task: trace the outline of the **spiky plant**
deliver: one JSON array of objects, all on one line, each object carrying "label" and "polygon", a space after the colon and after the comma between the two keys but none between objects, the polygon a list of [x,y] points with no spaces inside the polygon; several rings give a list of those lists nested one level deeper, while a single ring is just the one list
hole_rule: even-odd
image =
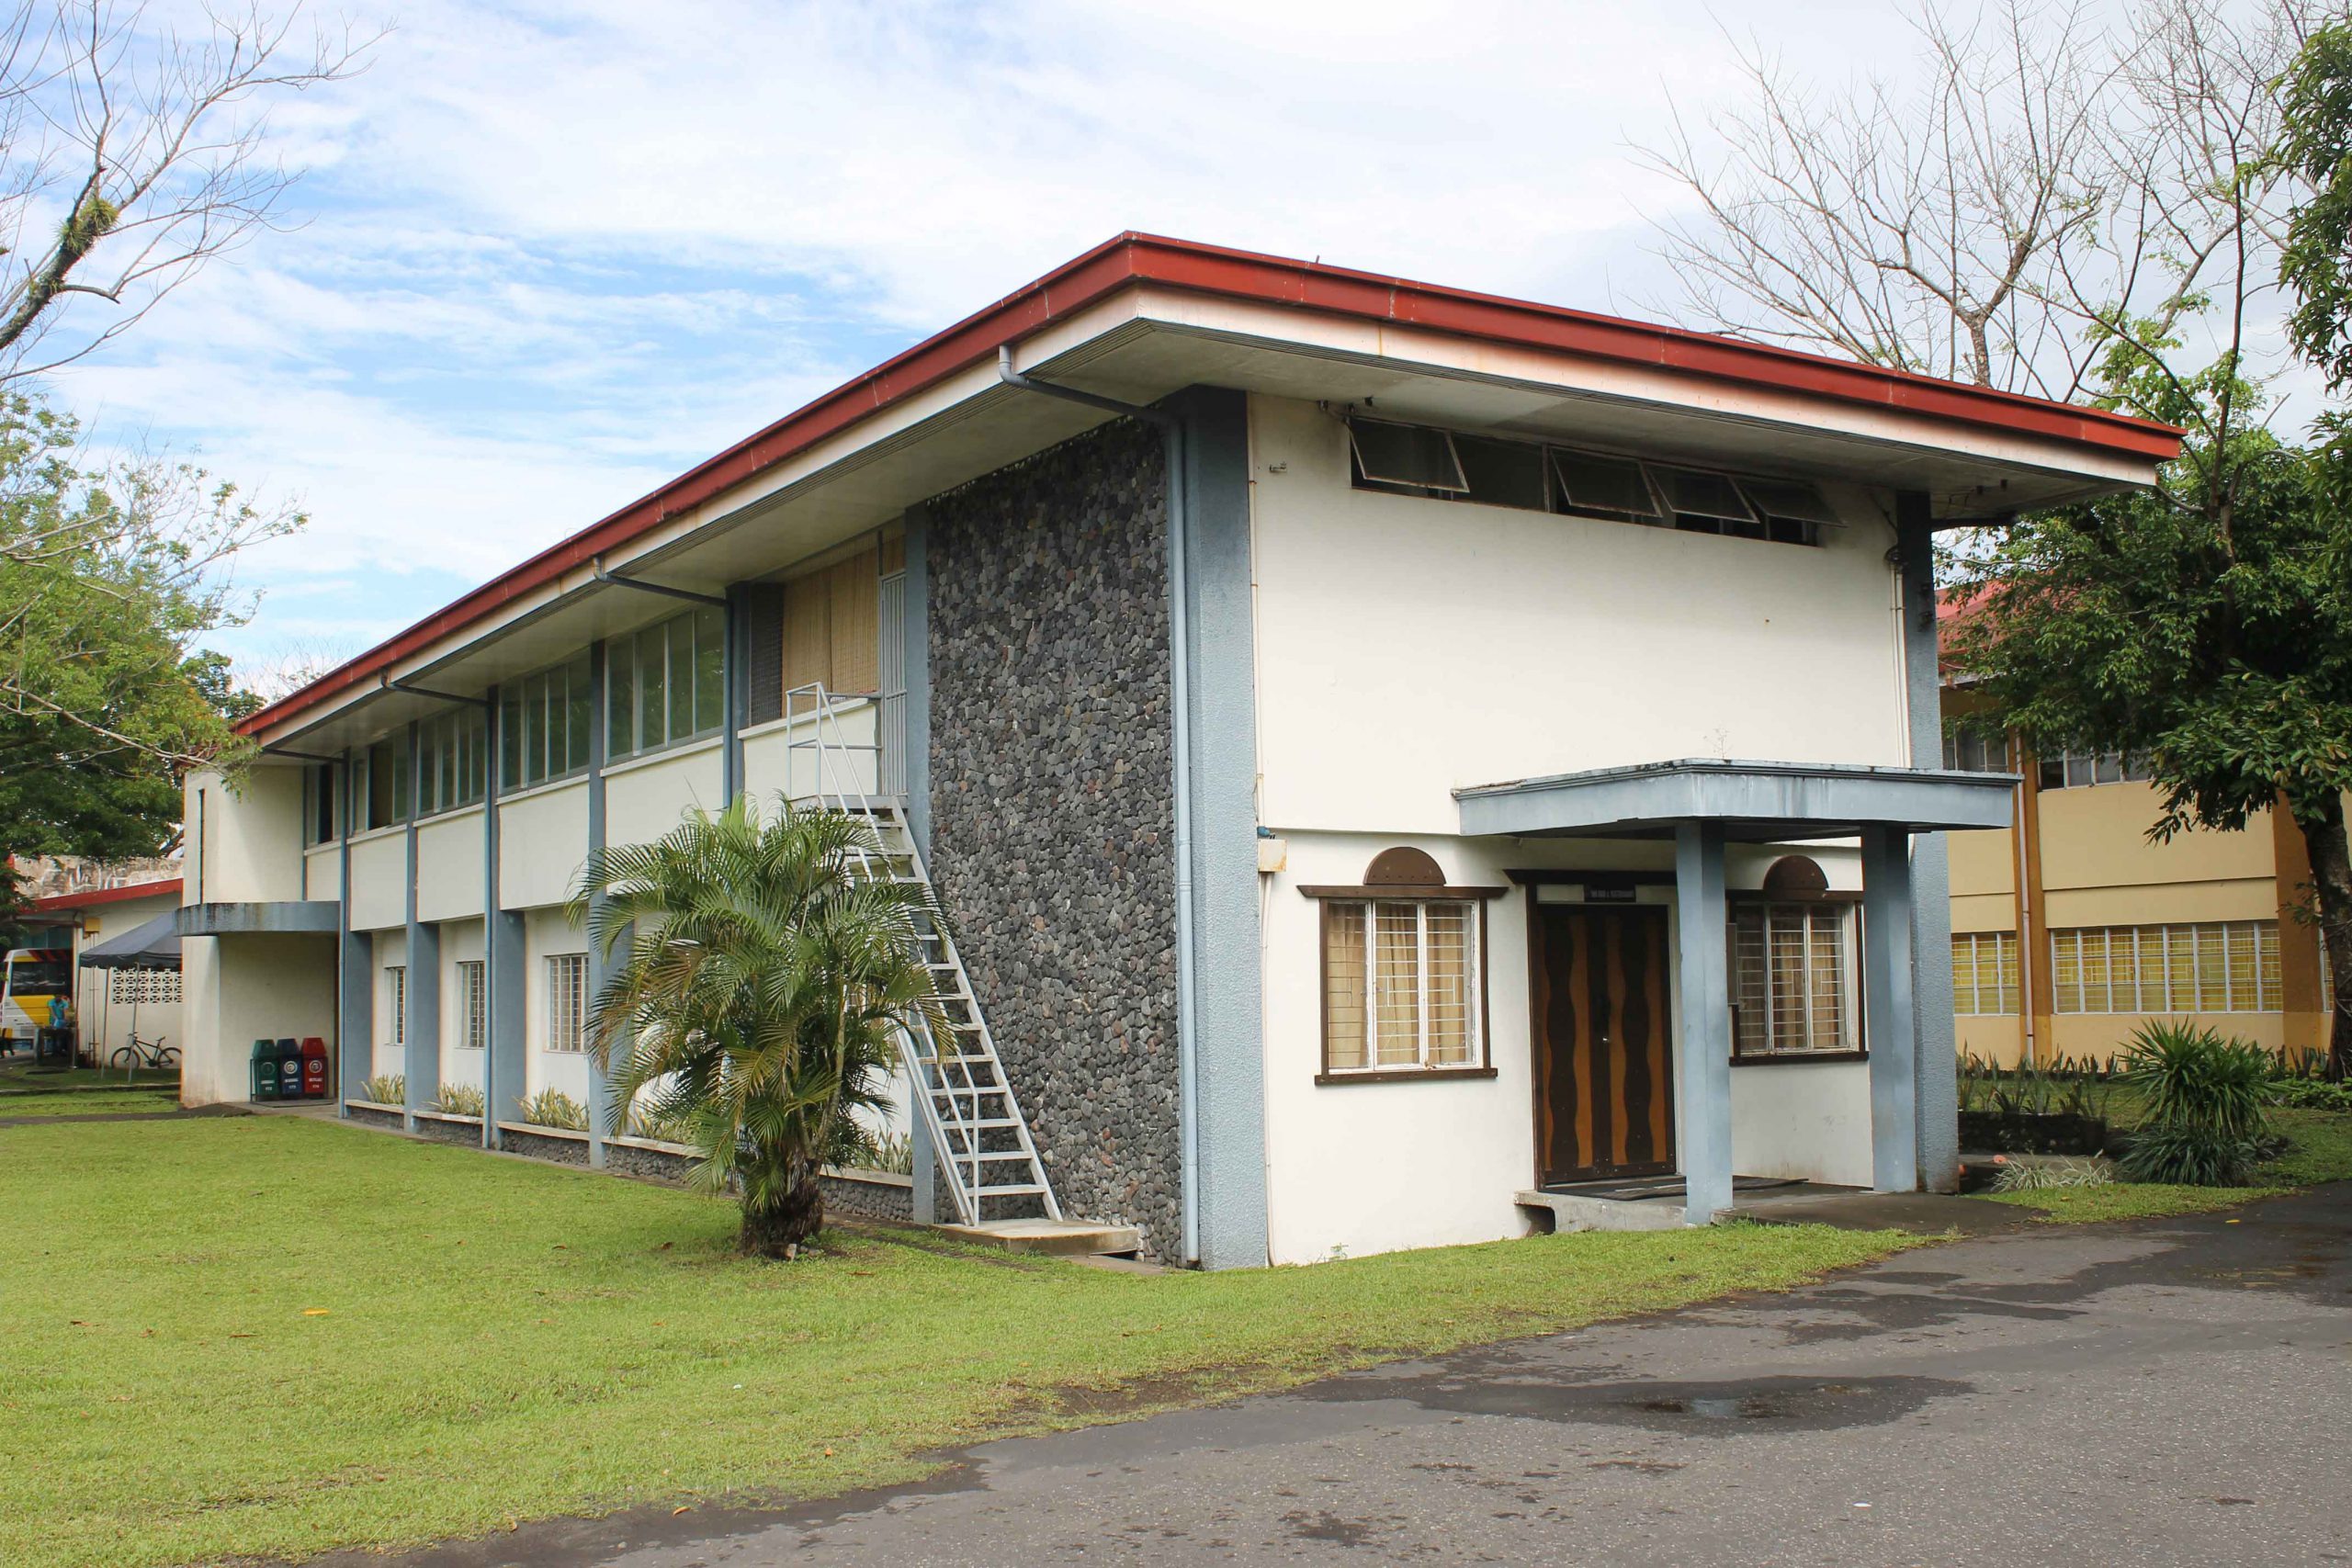
[{"label": "spiky plant", "polygon": [[927,888],[865,876],[861,859],[881,853],[872,825],[851,815],[784,804],[766,820],[747,797],[715,814],[696,809],[660,840],[593,852],[572,908],[601,952],[624,953],[593,1003],[588,1042],[618,1104],[643,1102],[700,1153],[695,1181],[712,1192],[741,1187],[742,1252],[789,1257],[822,1225],[820,1167],[860,1136],[851,1111],[879,1107],[902,1030],[936,1037],[946,1027],[915,939],[923,923],[937,917]]}]

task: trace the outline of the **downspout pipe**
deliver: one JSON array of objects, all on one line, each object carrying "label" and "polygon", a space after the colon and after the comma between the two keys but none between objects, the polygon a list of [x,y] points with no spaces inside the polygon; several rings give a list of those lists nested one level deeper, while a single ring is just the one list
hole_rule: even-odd
[{"label": "downspout pipe", "polygon": [[1182,417],[1161,409],[1134,404],[1035,379],[1016,369],[1012,344],[999,347],[999,379],[1004,386],[1066,400],[1153,425],[1162,431],[1165,443],[1170,587],[1174,883],[1182,1253],[1188,1266],[1199,1263],[1199,1138],[1195,1009],[1192,821],[1192,737],[1189,670],[1191,648],[1187,566],[1190,510],[1185,478],[1185,423]]}]

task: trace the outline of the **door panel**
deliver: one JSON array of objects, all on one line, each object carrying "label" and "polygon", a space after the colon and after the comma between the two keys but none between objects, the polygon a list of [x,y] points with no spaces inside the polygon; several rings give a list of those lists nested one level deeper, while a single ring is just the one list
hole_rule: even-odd
[{"label": "door panel", "polygon": [[1665,912],[1655,908],[1538,905],[1534,982],[1539,1178],[1545,1182],[1669,1172],[1674,1166]]}]

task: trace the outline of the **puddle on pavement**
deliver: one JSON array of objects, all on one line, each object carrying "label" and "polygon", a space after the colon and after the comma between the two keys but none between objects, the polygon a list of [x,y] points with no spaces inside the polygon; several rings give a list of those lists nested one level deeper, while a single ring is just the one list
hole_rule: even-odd
[{"label": "puddle on pavement", "polygon": [[1557,1381],[1528,1376],[1526,1367],[1495,1367],[1483,1376],[1457,1370],[1418,1376],[1340,1380],[1316,1387],[1308,1397],[1337,1401],[1402,1399],[1430,1410],[1573,1423],[1638,1427],[1694,1435],[1762,1429],[1816,1431],[1875,1425],[1899,1418],[1938,1399],[1972,1391],[1967,1382],[1920,1376],[1838,1380],[1767,1378],[1721,1383]]}]

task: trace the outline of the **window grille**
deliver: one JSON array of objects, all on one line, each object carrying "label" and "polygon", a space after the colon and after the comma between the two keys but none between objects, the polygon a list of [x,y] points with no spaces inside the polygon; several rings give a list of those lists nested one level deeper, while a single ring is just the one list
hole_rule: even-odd
[{"label": "window grille", "polygon": [[1735,1055],[1743,1056],[1846,1052],[1859,1049],[1851,992],[1853,913],[1850,906],[1744,901],[1734,908],[1728,924],[1733,972],[1732,998]]},{"label": "window grille", "polygon": [[406,983],[406,969],[404,965],[386,966],[385,978],[390,1043],[397,1045],[405,1043]]},{"label": "window grille", "polygon": [[2240,921],[2073,929],[2051,932],[2053,1004],[2059,1013],[2203,1013],[2278,1011],[2282,1007],[2278,926],[2275,921]]},{"label": "window grille", "polygon": [[107,998],[110,1004],[177,1004],[181,999],[181,974],[178,970],[120,968],[109,972]]},{"label": "window grille", "polygon": [[2125,782],[2147,782],[2150,776],[2143,763],[2117,752],[2077,751],[2070,749],[2052,755],[2042,755],[2038,758],[2038,788],[2048,790]]},{"label": "window grille", "polygon": [[2018,942],[2014,932],[1954,933],[1951,943],[1956,1012],[1962,1015],[2017,1014],[2020,1006],[2020,976]]},{"label": "window grille", "polygon": [[461,1049],[481,1050],[486,1046],[486,965],[484,961],[458,961],[455,965],[459,1008],[458,1043]]},{"label": "window grille", "polygon": [[1326,1070],[1333,1073],[1476,1066],[1481,1041],[1478,913],[1473,904],[1457,901],[1329,900],[1325,905]]},{"label": "window grille", "polygon": [[584,953],[549,955],[547,963],[548,1010],[546,1049],[550,1052],[571,1054],[584,1050],[587,982],[587,956]]}]

